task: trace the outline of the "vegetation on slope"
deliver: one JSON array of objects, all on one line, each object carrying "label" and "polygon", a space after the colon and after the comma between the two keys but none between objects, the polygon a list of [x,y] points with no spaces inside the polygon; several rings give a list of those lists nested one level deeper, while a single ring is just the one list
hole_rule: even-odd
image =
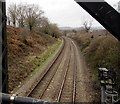
[{"label": "vegetation on slope", "polygon": [[51,35],[45,34],[38,34],[29,32],[29,30],[21,28],[11,27],[13,26],[7,26],[7,31],[8,55],[8,65],[9,83],[9,92],[12,93],[13,89],[17,87],[19,88],[24,80],[32,73],[33,73],[35,69],[43,64],[55,51],[59,46],[61,42],[59,39],[55,38],[54,39]]},{"label": "vegetation on slope", "polygon": [[[85,57],[88,64],[91,69],[92,77],[92,79],[94,83],[94,88],[98,90],[99,93],[100,90],[100,86],[98,82],[99,82],[98,79],[98,68],[103,67],[104,67],[112,71],[116,72],[117,82],[116,90],[119,92],[120,92],[120,76],[119,78],[120,72],[120,42],[112,36],[109,33],[106,37],[106,32],[100,31],[99,32],[97,35],[97,32],[89,33],[81,34],[77,35],[74,39],[76,40],[78,44],[81,48],[80,52],[81,50],[82,52]],[[99,34],[101,33],[101,35],[98,35]]]},{"label": "vegetation on slope", "polygon": [[29,56],[25,57],[28,58],[26,60],[30,61],[32,64],[32,69],[34,70],[30,75],[30,77],[35,74],[38,70],[40,70],[49,59],[50,58],[52,57],[55,52],[59,47],[61,43],[61,40],[56,41],[53,45],[47,47],[47,49],[41,54],[37,56]]}]

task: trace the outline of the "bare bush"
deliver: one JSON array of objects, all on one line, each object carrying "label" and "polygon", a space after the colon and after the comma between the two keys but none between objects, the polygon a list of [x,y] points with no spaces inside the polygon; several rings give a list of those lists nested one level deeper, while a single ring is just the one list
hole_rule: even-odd
[{"label": "bare bush", "polygon": [[30,31],[26,28],[22,28],[19,32],[20,36],[20,39],[23,43],[28,45],[27,38],[28,35],[30,35]]},{"label": "bare bush", "polygon": [[89,21],[85,21],[83,24],[84,28],[86,32],[89,32],[92,26],[92,21],[88,22]]}]

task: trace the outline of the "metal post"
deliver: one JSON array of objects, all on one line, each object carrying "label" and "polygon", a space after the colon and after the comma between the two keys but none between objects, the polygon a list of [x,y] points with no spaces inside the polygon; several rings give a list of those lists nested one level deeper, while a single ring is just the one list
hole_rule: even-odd
[{"label": "metal post", "polygon": [[105,86],[101,86],[101,104],[105,104],[105,96],[106,98],[105,93]]},{"label": "metal post", "polygon": [[[2,61],[1,57],[2,53],[2,25],[1,27],[2,23],[2,2],[0,0],[0,92],[2,92]],[[1,104],[1,94],[0,96],[0,104]]]},{"label": "metal post", "polygon": [[1,47],[0,51],[1,49],[0,56],[0,66],[1,64],[0,69],[0,74],[3,74],[1,75],[0,76],[2,76],[1,80],[2,78],[2,81],[0,87],[1,91],[5,93],[9,92],[8,91],[8,73],[7,68],[8,70],[7,65],[7,43],[6,28],[6,4],[5,0],[1,0],[0,3],[0,13],[1,11],[0,16],[1,17],[0,20],[1,18],[0,23],[0,49]]}]

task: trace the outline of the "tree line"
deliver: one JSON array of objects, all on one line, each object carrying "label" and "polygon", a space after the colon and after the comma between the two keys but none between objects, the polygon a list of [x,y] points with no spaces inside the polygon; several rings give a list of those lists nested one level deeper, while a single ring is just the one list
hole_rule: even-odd
[{"label": "tree line", "polygon": [[60,33],[60,31],[57,25],[55,24],[50,23],[50,22],[48,18],[44,16],[44,11],[40,9],[38,5],[32,4],[12,4],[8,7],[7,16],[7,24],[10,25],[19,27],[24,28],[28,28],[31,32],[35,31],[33,32],[41,32],[43,33],[52,35],[53,37],[57,37]]}]

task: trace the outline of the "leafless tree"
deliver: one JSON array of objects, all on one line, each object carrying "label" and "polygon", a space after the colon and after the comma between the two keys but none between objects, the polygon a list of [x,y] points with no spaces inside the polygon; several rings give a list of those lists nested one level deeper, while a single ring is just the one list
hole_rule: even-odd
[{"label": "leafless tree", "polygon": [[31,32],[33,28],[37,26],[37,25],[40,21],[41,17],[44,12],[42,10],[41,11],[37,5],[29,5],[27,6],[26,15],[26,23],[28,27],[30,30]]},{"label": "leafless tree", "polygon": [[25,23],[26,15],[27,5],[23,4],[19,4],[18,6],[17,4],[17,10],[18,18],[17,19],[19,28],[20,27],[25,27]]},{"label": "leafless tree", "polygon": [[8,14],[9,18],[8,16],[9,20],[10,21],[11,21],[14,26],[16,26],[17,16],[17,5],[15,4],[11,4],[8,8]]},{"label": "leafless tree", "polygon": [[83,23],[84,28],[86,32],[89,32],[92,26],[92,19],[90,22],[86,21]]}]

